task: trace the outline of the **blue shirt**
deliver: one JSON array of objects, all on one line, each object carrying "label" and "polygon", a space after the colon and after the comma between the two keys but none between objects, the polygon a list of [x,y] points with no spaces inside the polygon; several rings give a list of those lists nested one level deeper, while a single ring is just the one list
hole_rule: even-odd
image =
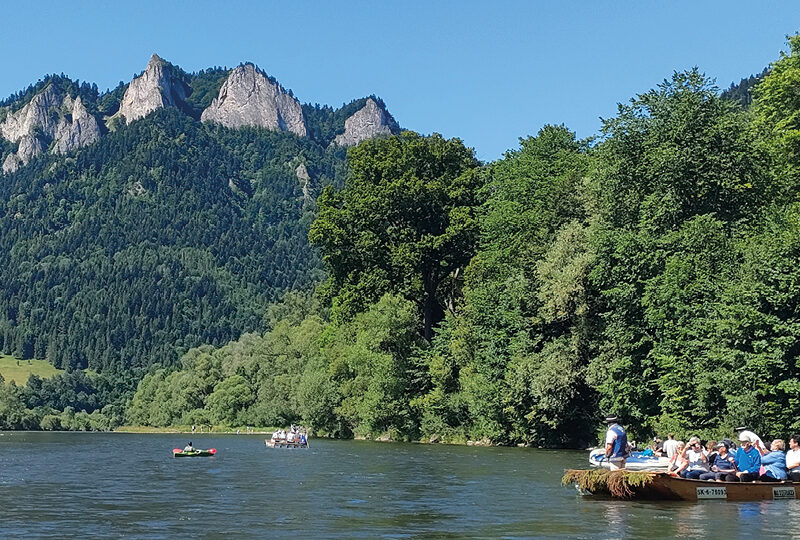
[{"label": "blue shirt", "polygon": [[615,423],[609,426],[606,437],[606,442],[608,445],[609,439],[613,434],[614,438],[612,443],[612,446],[610,458],[623,458],[628,455],[627,442],[627,437],[625,429],[617,423]]},{"label": "blue shirt", "polygon": [[780,480],[784,480],[787,478],[786,465],[786,460],[784,452],[778,451],[772,451],[762,457],[762,462],[767,474],[773,478]]},{"label": "blue shirt", "polygon": [[748,451],[741,447],[737,448],[735,456],[735,461],[738,471],[746,473],[751,473],[758,474],[761,464],[761,456],[758,450],[751,445]]},{"label": "blue shirt", "polygon": [[735,470],[734,456],[730,453],[728,453],[725,458],[724,458],[719,455],[717,455],[714,461],[714,465],[721,470]]}]

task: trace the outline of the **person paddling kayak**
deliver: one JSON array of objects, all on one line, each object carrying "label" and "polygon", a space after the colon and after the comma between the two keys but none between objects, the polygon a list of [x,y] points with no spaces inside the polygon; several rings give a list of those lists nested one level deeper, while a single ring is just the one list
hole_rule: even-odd
[{"label": "person paddling kayak", "polygon": [[187,446],[183,449],[183,452],[191,452],[195,451],[195,449],[192,445],[192,442],[190,441]]}]

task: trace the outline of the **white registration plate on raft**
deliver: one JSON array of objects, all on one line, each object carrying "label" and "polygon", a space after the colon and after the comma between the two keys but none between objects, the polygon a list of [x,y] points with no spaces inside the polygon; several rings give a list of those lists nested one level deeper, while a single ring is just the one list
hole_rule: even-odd
[{"label": "white registration plate on raft", "polygon": [[698,499],[727,499],[727,492],[726,487],[697,487],[696,490]]},{"label": "white registration plate on raft", "polygon": [[794,487],[773,487],[773,500],[790,499],[796,499],[795,489]]}]

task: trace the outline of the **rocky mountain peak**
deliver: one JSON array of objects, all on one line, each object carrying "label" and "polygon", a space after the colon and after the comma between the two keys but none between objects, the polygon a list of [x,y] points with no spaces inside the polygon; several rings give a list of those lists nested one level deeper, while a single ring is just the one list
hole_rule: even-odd
[{"label": "rocky mountain peak", "polygon": [[399,133],[400,128],[390,114],[370,96],[362,108],[345,120],[345,133],[336,136],[333,143],[342,146],[350,146],[358,144],[364,140],[380,136],[386,136]]},{"label": "rocky mountain peak", "polygon": [[42,91],[37,94],[24,106],[14,113],[9,113],[4,122],[0,124],[0,136],[12,142],[19,142],[24,137],[34,132],[35,128],[40,128],[44,132],[52,132],[56,125],[57,117],[54,119],[50,112],[60,106],[64,95],[53,84],[48,84]]},{"label": "rocky mountain peak", "polygon": [[64,99],[63,107],[71,110],[71,120],[65,116],[61,118],[55,130],[53,152],[64,154],[76,148],[88,145],[100,137],[100,127],[98,121],[87,110],[79,95],[74,101],[67,95]]},{"label": "rocky mountain peak", "polygon": [[160,108],[167,107],[178,107],[184,102],[189,92],[188,87],[176,75],[174,67],[154,53],[151,57],[143,74],[133,79],[123,97],[117,115],[123,116],[127,124],[145,116]]},{"label": "rocky mountain peak", "polygon": [[246,64],[233,69],[221,88],[218,95],[201,115],[201,122],[217,122],[227,127],[236,128],[244,126],[256,126],[281,131],[289,131],[303,137],[307,136],[308,132],[300,103],[290,95],[276,82],[271,80],[252,64]]},{"label": "rocky mountain peak", "polygon": [[2,168],[4,173],[14,172],[19,166],[27,164],[33,157],[40,154],[53,142],[52,152],[57,153],[65,153],[95,141],[100,137],[100,128],[98,122],[87,110],[79,95],[75,100],[50,83],[18,111],[8,114],[4,122],[0,123],[0,136],[12,142],[19,143],[17,151],[6,156]]}]

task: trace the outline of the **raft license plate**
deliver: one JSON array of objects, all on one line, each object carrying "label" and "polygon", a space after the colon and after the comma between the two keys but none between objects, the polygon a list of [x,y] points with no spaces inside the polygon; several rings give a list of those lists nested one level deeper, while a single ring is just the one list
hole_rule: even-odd
[{"label": "raft license plate", "polygon": [[698,499],[727,499],[727,494],[726,487],[697,487],[696,490]]},{"label": "raft license plate", "polygon": [[794,487],[773,487],[773,500],[790,499],[796,499],[795,489]]}]

